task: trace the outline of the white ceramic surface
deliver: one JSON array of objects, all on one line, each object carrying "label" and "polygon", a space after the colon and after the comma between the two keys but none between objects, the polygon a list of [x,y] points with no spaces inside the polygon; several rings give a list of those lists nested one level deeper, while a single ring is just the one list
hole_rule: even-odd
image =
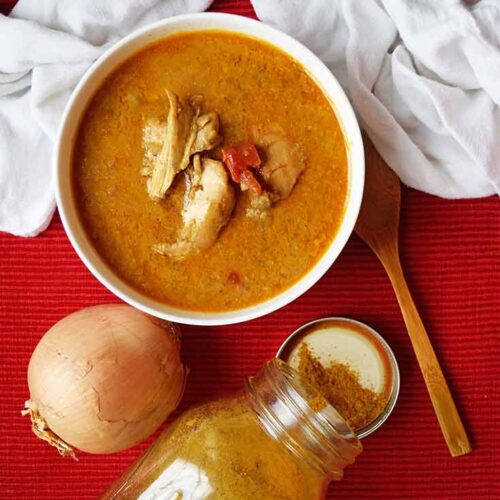
[{"label": "white ceramic surface", "polygon": [[[236,323],[257,318],[283,307],[304,293],[318,281],[337,258],[353,230],[361,204],[364,182],[364,152],[361,134],[355,115],[349,102],[338,82],[324,64],[311,52],[295,39],[260,22],[243,17],[228,14],[204,13],[169,18],[143,28],[126,37],[112,47],[95,62],[82,79],[72,94],[64,113],[54,153],[54,164],[57,204],[65,229],[74,248],[87,267],[102,284],[127,303],[157,317],[186,324],[207,325],[219,325]],[[103,261],[88,240],[77,215],[71,182],[71,168],[72,150],[80,121],[88,104],[104,79],[129,57],[150,43],[176,33],[198,30],[223,30],[245,34],[265,41],[280,48],[302,64],[328,97],[344,132],[347,144],[349,167],[349,189],[346,213],[340,228],[327,251],[316,265],[295,285],[271,299],[253,306],[229,312],[212,313],[188,311],[167,305],[145,296],[118,277]]]}]

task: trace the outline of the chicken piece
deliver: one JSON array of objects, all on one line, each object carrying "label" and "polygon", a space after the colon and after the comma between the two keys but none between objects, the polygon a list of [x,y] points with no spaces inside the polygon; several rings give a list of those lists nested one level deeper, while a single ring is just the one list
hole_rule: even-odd
[{"label": "chicken piece", "polygon": [[[143,136],[145,154],[141,175],[150,176],[147,187],[149,195],[154,199],[162,198],[171,186],[176,175],[187,167],[193,154],[214,148],[220,141],[218,115],[213,112],[200,115],[200,97],[193,97],[190,102],[181,103],[176,95],[167,89],[166,91],[169,102],[169,109],[166,126],[162,127],[157,120],[152,120],[145,125]],[[160,136],[162,138],[160,147],[158,141]]]},{"label": "chicken piece", "polygon": [[[214,112],[210,112],[199,116],[193,122],[189,138],[186,146],[181,164],[182,166],[189,162],[189,159],[193,154],[212,149],[220,143],[221,138],[219,134],[219,120],[218,115]],[[156,119],[151,119],[144,125],[143,136],[144,153],[143,166],[141,170],[141,175],[146,176],[150,176],[153,172],[155,161],[161,150],[164,142],[164,138],[167,130],[167,126]]]},{"label": "chicken piece", "polygon": [[155,199],[162,198],[171,185],[177,173],[186,168],[188,164],[185,160],[184,153],[193,123],[194,111],[190,105],[181,105],[177,97],[173,92],[166,90],[167,95],[169,102],[169,107],[166,133],[161,151],[157,157],[147,186],[149,195]]},{"label": "chicken piece", "polygon": [[192,122],[191,130],[188,138],[181,163],[184,169],[189,163],[191,156],[197,153],[212,149],[220,142],[221,138],[219,134],[219,119],[217,114],[212,112],[199,116],[199,107],[195,107],[195,116]]},{"label": "chicken piece", "polygon": [[184,203],[185,205],[193,200],[196,193],[201,187],[203,170],[202,163],[200,155],[196,154],[193,158],[193,163],[192,167],[186,171],[186,182],[187,186]]},{"label": "chicken piece", "polygon": [[221,162],[205,158],[201,159],[197,154],[193,160],[193,166],[186,171],[188,183],[182,214],[183,225],[178,240],[172,244],[158,244],[153,247],[154,251],[160,254],[169,256],[176,260],[181,260],[193,254],[198,253],[212,246],[216,241],[220,231],[227,224],[235,203],[235,193],[229,182],[225,168]]},{"label": "chicken piece", "polygon": [[143,159],[143,165],[140,171],[141,175],[147,177],[151,176],[158,156],[161,152],[167,129],[166,123],[162,123],[159,119],[152,118],[146,122],[143,131],[143,136],[142,138],[144,154]]},{"label": "chicken piece", "polygon": [[304,157],[300,146],[289,139],[283,129],[279,125],[275,125],[261,133],[255,130],[255,142],[265,153],[265,158],[262,166],[259,171],[262,178],[264,179],[267,189],[279,199],[284,199],[289,196],[305,167]]},{"label": "chicken piece", "polygon": [[191,155],[204,151],[212,149],[220,143],[221,139],[219,132],[219,118],[216,112],[210,112],[197,117],[196,122],[196,136],[190,152]]}]

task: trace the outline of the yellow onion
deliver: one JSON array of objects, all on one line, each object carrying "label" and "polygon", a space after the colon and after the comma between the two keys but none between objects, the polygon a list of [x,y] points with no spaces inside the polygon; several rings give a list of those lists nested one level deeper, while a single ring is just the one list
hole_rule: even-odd
[{"label": "yellow onion", "polygon": [[74,456],[73,447],[91,453],[102,454],[120,451],[139,443],[152,434],[176,407],[184,390],[186,371],[180,360],[179,330],[176,325],[150,317],[129,306],[123,305],[102,305],[81,310],[66,317],[54,325],[42,338],[32,354],[28,370],[29,400],[23,413],[31,416],[33,430],[37,436],[55,446],[61,454]]}]

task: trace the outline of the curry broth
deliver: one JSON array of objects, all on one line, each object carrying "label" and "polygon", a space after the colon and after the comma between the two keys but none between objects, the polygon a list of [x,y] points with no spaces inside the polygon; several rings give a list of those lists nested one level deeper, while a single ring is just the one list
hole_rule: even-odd
[{"label": "curry broth", "polygon": [[[326,97],[300,65],[278,49],[253,39],[229,33],[210,31],[171,36],[145,49],[128,60],[110,76],[94,97],[82,121],[74,150],[73,171],[75,193],[82,221],[89,237],[100,254],[119,276],[147,295],[162,302],[182,308],[200,311],[219,311],[239,309],[273,297],[299,280],[322,256],[336,233],[343,217],[347,194],[348,172],[345,142],[338,122]],[[292,140],[300,144],[305,154],[306,168],[289,197],[273,206],[264,220],[246,218],[247,195],[238,191],[238,200],[230,220],[221,232],[215,245],[200,254],[179,262],[152,252],[153,244],[174,241],[181,225],[181,213],[185,183],[183,173],[179,174],[165,199],[159,202],[152,201],[147,194],[145,177],[139,176],[143,158],[142,133],[145,118],[157,117],[165,121],[168,109],[165,87],[182,96],[199,94],[203,96],[203,109],[219,113],[224,146],[250,140],[252,126],[280,124]],[[220,160],[220,147],[207,155]]]}]

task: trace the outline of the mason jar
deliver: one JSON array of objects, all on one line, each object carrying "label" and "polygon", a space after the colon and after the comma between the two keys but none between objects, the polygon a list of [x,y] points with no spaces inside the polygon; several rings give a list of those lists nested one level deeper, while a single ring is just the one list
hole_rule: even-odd
[{"label": "mason jar", "polygon": [[270,499],[311,500],[324,499],[330,481],[342,479],[344,468],[353,462],[362,449],[361,443],[340,415],[308,384],[289,365],[278,359],[273,359],[265,364],[256,375],[246,379],[242,392],[188,410],[163,432],[155,442],[103,495],[102,499],[179,500],[211,499],[250,500]]}]

